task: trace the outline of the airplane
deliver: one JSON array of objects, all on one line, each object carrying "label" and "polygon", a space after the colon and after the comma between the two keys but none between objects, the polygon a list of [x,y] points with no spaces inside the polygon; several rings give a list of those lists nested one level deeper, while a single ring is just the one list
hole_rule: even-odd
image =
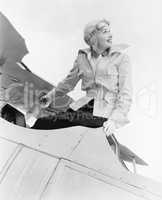
[{"label": "airplane", "polygon": [[[144,199],[153,200],[162,200],[162,184],[140,175],[136,171],[136,164],[147,166],[147,163],[125,146],[119,143],[114,135],[107,139],[101,127],[95,129],[79,126],[55,130],[36,130],[19,126],[0,117],[0,199],[7,200],[50,200],[54,199],[59,200],[88,200],[92,199],[97,200],[101,199],[104,200],[108,199],[115,200],[121,199],[128,200],[140,200]],[[24,113],[30,117],[32,116],[36,118],[45,113],[45,109],[39,106],[39,98],[43,94],[39,92],[49,92],[54,86],[32,72],[22,61],[28,51],[24,40],[4,15],[0,13],[0,81],[2,109],[6,104],[15,108],[19,112]],[[22,93],[28,87],[37,92],[32,93],[37,104],[31,104],[27,101],[27,106],[23,106]],[[68,95],[63,98],[58,98],[54,107],[49,108],[54,112],[67,107],[72,100]],[[127,166],[127,162],[131,162],[134,170],[132,172]],[[7,90],[7,99],[4,92]],[[27,95],[26,100],[30,99]],[[30,81],[30,85],[26,84]]]}]

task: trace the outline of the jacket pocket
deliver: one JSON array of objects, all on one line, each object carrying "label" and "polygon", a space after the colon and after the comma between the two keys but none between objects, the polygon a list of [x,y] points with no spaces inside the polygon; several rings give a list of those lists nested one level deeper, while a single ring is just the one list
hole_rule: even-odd
[{"label": "jacket pocket", "polygon": [[107,68],[107,73],[110,77],[110,75],[113,76],[118,76],[118,72],[117,67],[115,64],[110,64]]},{"label": "jacket pocket", "polygon": [[106,72],[105,81],[107,82],[107,86],[110,90],[115,91],[117,89],[118,81],[118,72],[115,65],[112,65],[108,67]]}]

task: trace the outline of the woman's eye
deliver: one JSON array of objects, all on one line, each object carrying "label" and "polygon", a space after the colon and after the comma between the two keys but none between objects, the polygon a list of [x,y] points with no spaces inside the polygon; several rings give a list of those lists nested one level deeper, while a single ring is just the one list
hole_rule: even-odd
[{"label": "woman's eye", "polygon": [[101,32],[106,33],[110,32],[110,30],[105,29]]}]

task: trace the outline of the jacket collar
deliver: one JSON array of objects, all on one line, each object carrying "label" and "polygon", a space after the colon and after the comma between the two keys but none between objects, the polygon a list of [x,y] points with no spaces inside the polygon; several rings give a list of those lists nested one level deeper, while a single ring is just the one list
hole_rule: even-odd
[{"label": "jacket collar", "polygon": [[112,47],[110,49],[110,54],[117,53],[115,52],[121,53],[127,49],[129,46],[130,48],[130,45],[122,43],[120,44],[112,45]]},{"label": "jacket collar", "polygon": [[[130,45],[122,43],[120,44],[116,44],[111,46],[109,53],[109,55],[112,55],[114,53],[120,53],[127,49],[129,46],[130,48]],[[87,49],[83,49],[79,50],[79,53],[85,53],[87,56],[91,51],[91,49],[89,48],[85,48]]]}]

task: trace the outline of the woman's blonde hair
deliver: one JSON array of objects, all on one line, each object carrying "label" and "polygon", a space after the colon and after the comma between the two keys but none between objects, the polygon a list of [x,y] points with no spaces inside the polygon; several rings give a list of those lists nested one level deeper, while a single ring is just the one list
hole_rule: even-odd
[{"label": "woman's blonde hair", "polygon": [[85,26],[84,31],[84,40],[90,47],[91,45],[91,40],[92,36],[94,36],[96,32],[100,30],[99,24],[100,25],[102,23],[104,23],[108,25],[109,27],[110,23],[108,20],[104,19],[99,19],[101,20],[96,20],[89,23]]}]

